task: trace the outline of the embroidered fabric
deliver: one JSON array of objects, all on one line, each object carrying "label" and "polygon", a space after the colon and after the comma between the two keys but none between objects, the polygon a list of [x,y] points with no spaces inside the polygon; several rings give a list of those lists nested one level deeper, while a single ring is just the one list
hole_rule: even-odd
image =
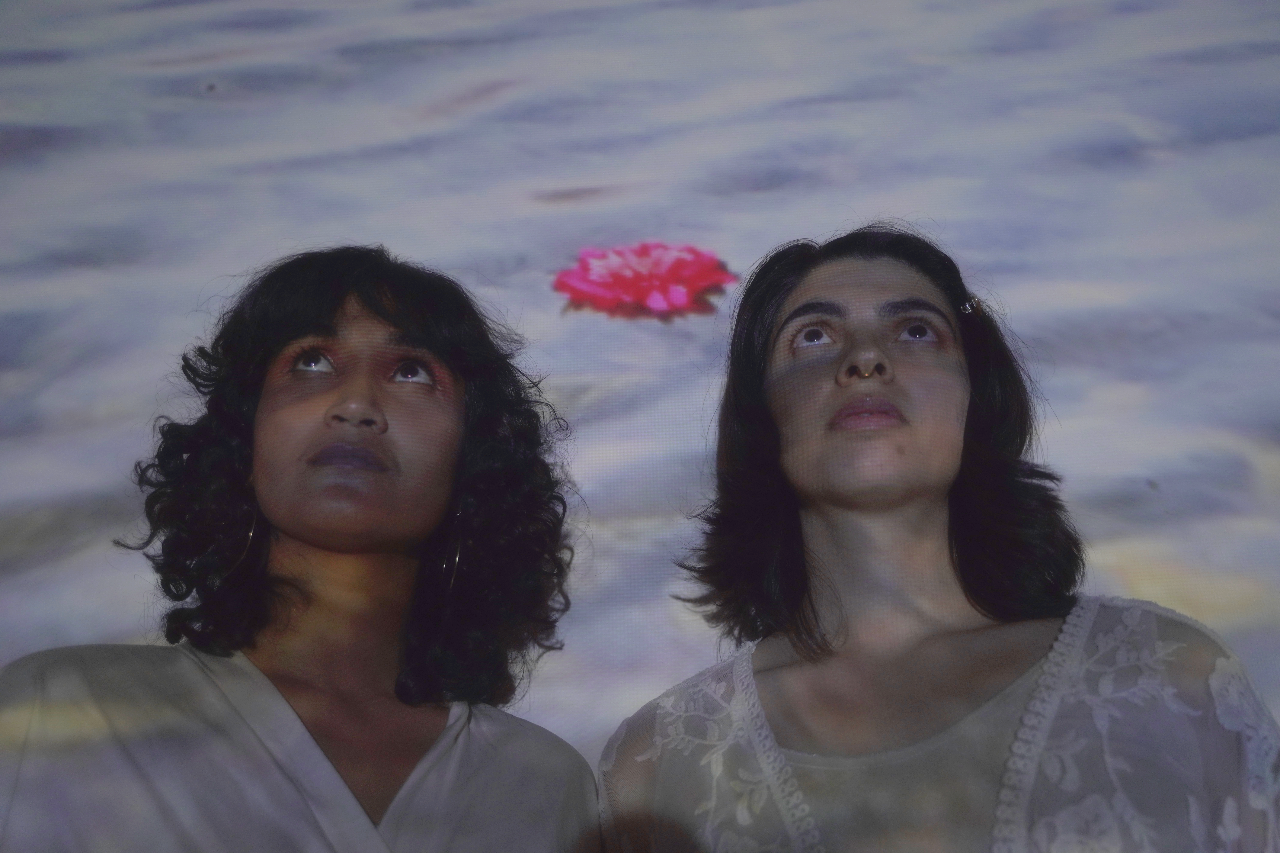
[{"label": "embroidered fabric", "polygon": [[[1035,853],[1195,851],[1202,853],[1280,853],[1280,730],[1247,681],[1240,664],[1217,638],[1192,620],[1147,602],[1082,597],[1055,641],[1011,743],[993,821],[991,848],[996,853]],[[824,818],[871,794],[870,790],[807,790],[777,746],[755,692],[749,648],[663,694],[623,723],[607,745],[601,767],[607,844],[612,851],[693,850],[715,853],[772,853],[844,849],[857,840],[832,835]]]},{"label": "embroidered fabric", "polygon": [[1061,699],[1066,690],[1100,602],[1094,598],[1082,598],[1068,616],[1047,658],[1040,682],[1023,716],[1021,725],[1010,748],[1005,775],[999,797],[993,834],[993,853],[1016,853],[1026,849],[1025,817],[1041,756]]}]

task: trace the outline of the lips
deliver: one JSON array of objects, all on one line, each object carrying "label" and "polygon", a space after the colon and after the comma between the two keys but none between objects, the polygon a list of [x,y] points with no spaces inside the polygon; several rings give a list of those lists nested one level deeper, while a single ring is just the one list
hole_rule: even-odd
[{"label": "lips", "polygon": [[850,402],[837,411],[828,424],[831,429],[861,429],[887,427],[905,424],[906,420],[898,408],[886,399],[877,397],[865,397]]},{"label": "lips", "polygon": [[323,448],[308,460],[308,464],[315,467],[331,467],[380,472],[388,471],[388,466],[370,449],[343,443],[334,443]]}]

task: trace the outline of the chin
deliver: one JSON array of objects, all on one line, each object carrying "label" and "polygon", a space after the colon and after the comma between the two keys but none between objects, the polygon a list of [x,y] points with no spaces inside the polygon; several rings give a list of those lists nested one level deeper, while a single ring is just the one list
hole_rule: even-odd
[{"label": "chin", "polygon": [[888,510],[934,500],[945,502],[950,486],[950,480],[901,476],[890,472],[880,471],[830,471],[820,484],[811,493],[813,502],[853,509]]},{"label": "chin", "polygon": [[399,540],[389,540],[382,531],[357,530],[348,532],[342,531],[327,531],[322,535],[305,537],[298,537],[303,543],[317,549],[337,554],[359,555],[364,554],[393,554],[408,555],[412,549]]},{"label": "chin", "polygon": [[[924,459],[895,444],[884,444],[879,446],[865,446],[854,453],[826,454],[809,476],[794,479],[798,492],[820,493],[824,499],[836,498],[832,502],[843,504],[862,502],[895,504],[933,495],[947,496],[959,468],[958,454],[954,465],[936,465],[934,460]],[[817,488],[804,489],[799,486],[805,479]]]},{"label": "chin", "polygon": [[314,513],[303,519],[294,519],[283,525],[275,525],[280,532],[311,548],[342,554],[405,553],[412,549],[404,543],[416,540],[412,535],[399,535],[387,529],[388,513],[375,511],[363,512]]},{"label": "chin", "polygon": [[814,502],[818,504],[848,509],[889,511],[909,504],[918,498],[918,493],[902,488],[900,484],[839,483],[829,484],[814,496]]}]

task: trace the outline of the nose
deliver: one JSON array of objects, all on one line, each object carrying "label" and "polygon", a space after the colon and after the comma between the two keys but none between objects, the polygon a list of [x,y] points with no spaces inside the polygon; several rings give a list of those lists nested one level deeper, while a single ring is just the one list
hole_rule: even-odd
[{"label": "nose", "polygon": [[888,359],[878,348],[864,347],[862,348],[851,348],[839,364],[836,380],[842,386],[851,384],[857,381],[877,378],[884,382],[892,379],[892,369]]},{"label": "nose", "polygon": [[360,428],[369,428],[380,434],[387,431],[387,423],[385,415],[378,399],[374,383],[363,378],[354,378],[341,386],[333,402],[326,411],[326,420],[331,426],[348,425]]}]

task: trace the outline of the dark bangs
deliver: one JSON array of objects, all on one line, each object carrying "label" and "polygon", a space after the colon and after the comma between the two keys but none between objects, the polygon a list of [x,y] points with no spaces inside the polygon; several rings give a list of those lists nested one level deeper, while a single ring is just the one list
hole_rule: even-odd
[{"label": "dark bangs", "polygon": [[519,349],[516,337],[486,320],[457,282],[433,271],[392,261],[383,248],[344,247],[294,256],[271,267],[250,284],[219,322],[220,329],[236,328],[236,335],[218,334],[208,349],[198,347],[194,353],[208,352],[216,360],[241,366],[240,379],[246,389],[260,390],[269,364],[288,343],[308,335],[327,336],[335,334],[335,321],[343,306],[353,295],[368,311],[404,333],[407,344],[427,349],[465,381],[485,364]]},{"label": "dark bangs", "polygon": [[406,343],[429,350],[464,382],[464,432],[448,516],[422,547],[397,693],[406,703],[457,700],[503,704],[511,699],[522,675],[542,651],[559,647],[554,625],[569,605],[564,590],[571,554],[564,535],[566,481],[554,461],[554,443],[568,428],[514,361],[520,338],[481,313],[461,285],[439,273],[394,258],[381,247],[350,246],[305,253],[284,259],[259,273],[219,319],[211,342],[183,354],[181,371],[204,402],[204,411],[190,423],[161,420],[156,455],[137,464],[134,476],[144,492],[149,533],[131,548],[146,549],[165,596],[175,603],[164,618],[165,638],[217,655],[250,646],[279,603],[280,583],[266,571],[271,524],[259,512],[250,482],[254,417],[267,368],[287,344],[305,336],[335,334],[335,320],[350,296],[405,335]]}]

